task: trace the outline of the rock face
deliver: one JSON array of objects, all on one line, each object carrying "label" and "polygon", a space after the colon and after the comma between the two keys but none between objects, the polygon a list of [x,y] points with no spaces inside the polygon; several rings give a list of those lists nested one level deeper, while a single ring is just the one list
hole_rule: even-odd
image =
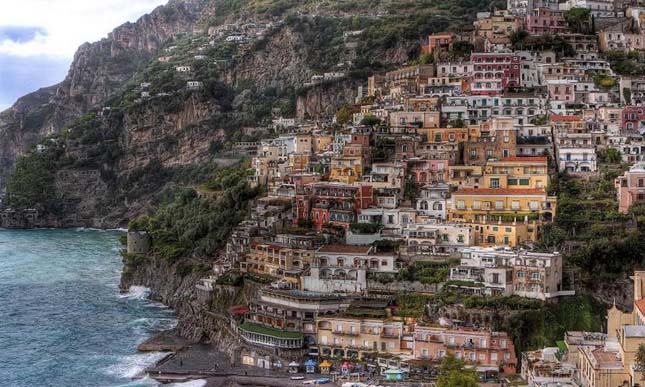
[{"label": "rock face", "polygon": [[60,84],[39,90],[21,98],[9,109],[0,114],[0,187],[1,189],[17,157],[25,152],[42,137],[60,131],[62,127],[72,119],[81,115],[117,93],[132,76],[140,65],[150,60],[164,42],[176,34],[193,30],[195,24],[202,15],[202,10],[205,4],[205,0],[172,0],[165,6],[159,7],[134,23],[127,23],[117,28],[101,41],[83,44],[77,51],[67,76]]}]

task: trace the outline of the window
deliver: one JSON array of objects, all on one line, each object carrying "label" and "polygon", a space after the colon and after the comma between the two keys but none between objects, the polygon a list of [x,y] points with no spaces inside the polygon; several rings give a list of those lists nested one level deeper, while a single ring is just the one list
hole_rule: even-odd
[{"label": "window", "polygon": [[532,273],[531,278],[533,280],[540,280],[541,278],[541,274],[538,272],[534,272],[536,273]]},{"label": "window", "polygon": [[499,182],[499,178],[491,178],[490,183],[490,187],[493,188],[499,188],[500,186]]},{"label": "window", "polygon": [[480,210],[481,208],[481,201],[473,201],[472,206],[473,209],[476,210]]},{"label": "window", "polygon": [[518,180],[515,178],[509,178],[508,181],[508,185],[518,185]]},{"label": "window", "polygon": [[527,178],[520,178],[519,181],[519,185],[522,186],[528,186],[530,184],[530,180]]},{"label": "window", "polygon": [[495,209],[500,210],[504,209],[504,206],[503,201],[496,201],[495,204]]},{"label": "window", "polygon": [[523,278],[525,277],[525,273],[522,271],[518,271],[517,273],[517,277],[519,278]]},{"label": "window", "polygon": [[530,209],[533,210],[538,210],[538,202],[536,201],[531,201],[529,204]]},{"label": "window", "polygon": [[521,202],[513,200],[515,201],[512,201],[511,208],[513,210],[519,210],[520,208],[520,203]]},{"label": "window", "polygon": [[463,201],[457,201],[457,209],[465,209],[465,202]]}]

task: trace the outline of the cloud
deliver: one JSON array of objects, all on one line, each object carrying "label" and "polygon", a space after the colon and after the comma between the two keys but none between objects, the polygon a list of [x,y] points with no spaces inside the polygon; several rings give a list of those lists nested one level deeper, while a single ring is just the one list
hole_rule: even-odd
[{"label": "cloud", "polygon": [[24,43],[30,41],[34,39],[39,35],[47,35],[46,31],[42,27],[20,26],[0,26],[0,41],[8,40],[17,43]]},{"label": "cloud", "polygon": [[0,6],[0,29],[9,27],[35,31],[27,41],[12,39],[0,39],[0,54],[4,54],[23,57],[40,55],[71,58],[78,46],[87,41],[96,41],[106,36],[113,28],[127,21],[133,21],[159,5],[163,4],[168,0],[67,0],[63,1],[41,0],[23,0],[13,2],[9,5]]}]

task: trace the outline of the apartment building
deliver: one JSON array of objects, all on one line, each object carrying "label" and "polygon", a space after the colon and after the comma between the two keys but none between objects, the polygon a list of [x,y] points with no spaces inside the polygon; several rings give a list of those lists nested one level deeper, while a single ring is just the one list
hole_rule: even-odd
[{"label": "apartment building", "polygon": [[469,364],[475,364],[482,366],[499,367],[506,373],[511,374],[515,373],[517,361],[513,344],[509,336],[503,332],[493,332],[486,330],[479,330],[464,328],[452,328],[418,325],[414,326],[414,358],[439,362],[447,355],[451,354]]},{"label": "apartment building", "polygon": [[401,339],[404,333],[404,323],[388,317],[372,318],[348,316],[339,315],[339,316],[320,317],[316,319],[317,329],[317,342],[320,355],[324,357],[331,357],[347,359],[364,359],[371,356],[375,353],[398,355],[409,353],[409,349],[401,348]]},{"label": "apartment building", "polygon": [[562,256],[558,253],[536,253],[523,250],[516,250],[497,248],[470,247],[462,250],[460,265],[451,269],[450,280],[472,282],[475,286],[463,285],[454,285],[477,295],[492,296],[517,296],[544,300],[565,295],[572,295],[573,291],[563,289],[562,276]]},{"label": "apartment building", "polygon": [[294,248],[286,245],[275,243],[259,243],[255,242],[250,245],[249,250],[243,262],[240,262],[240,269],[245,272],[268,275],[279,278],[292,275],[299,275],[305,267],[313,261],[314,250]]}]

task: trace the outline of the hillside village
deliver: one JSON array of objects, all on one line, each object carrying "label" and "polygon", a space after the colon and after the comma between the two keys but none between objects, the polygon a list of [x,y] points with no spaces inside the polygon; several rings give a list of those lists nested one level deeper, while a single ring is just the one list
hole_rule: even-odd
[{"label": "hillside village", "polygon": [[[318,20],[316,13],[214,24],[174,38],[124,86],[121,94],[35,145],[8,185],[0,213],[1,227],[70,227],[108,216],[100,212],[120,201],[135,204],[140,192],[158,189],[151,182],[171,170],[148,152],[172,166],[205,160],[185,154],[214,153],[223,166],[217,178],[201,186],[187,181],[197,172],[180,168],[174,177],[189,188],[155,214],[131,220],[125,244],[122,286],[162,275],[146,268],[172,267],[168,275],[179,282],[161,284],[185,293],[182,310],[199,329],[180,327],[197,341],[207,339],[240,366],[285,375],[308,375],[359,386],[470,386],[609,387],[645,385],[645,271],[639,270],[645,258],[645,42],[645,2],[638,0],[508,0],[505,9],[480,10],[470,30],[439,32],[419,37],[418,55],[399,67],[364,65],[358,51],[370,25],[349,21],[332,46],[319,49],[322,59],[313,69],[277,69],[263,87],[272,88],[272,96],[243,88],[244,78],[231,69],[244,62],[243,72],[258,70],[248,59],[266,48],[267,40],[297,20]],[[308,93],[334,87],[348,90],[317,101],[312,109],[296,99]],[[295,72],[293,96],[273,85],[288,72]],[[127,177],[115,177],[111,164],[125,166]],[[330,19],[352,17],[354,11],[323,14]],[[361,15],[373,21],[384,15],[366,8]],[[124,120],[134,126],[125,136],[117,130]],[[113,36],[116,42],[128,44],[128,36]],[[33,168],[52,172],[43,178]],[[199,125],[216,127],[212,134]],[[123,211],[119,216],[141,213]]]},{"label": "hillside village", "polygon": [[[394,70],[373,74],[356,91],[355,103],[344,106],[329,120],[297,119],[275,112],[269,138],[236,142],[232,150],[249,156],[248,184],[267,193],[255,201],[246,219],[234,229],[210,276],[195,287],[200,301],[209,309],[223,289],[252,281],[255,296],[227,301],[226,322],[246,349],[239,357],[242,364],[296,373],[305,372],[386,383],[435,382],[446,356],[462,360],[481,386],[580,386],[603,387],[643,385],[645,360],[645,272],[633,272],[633,299],[625,295],[608,310],[608,319],[597,326],[598,331],[567,331],[556,342],[520,346],[518,337],[503,330],[486,308],[534,309],[567,301],[594,281],[594,270],[576,268],[575,256],[600,235],[640,232],[642,205],[645,201],[645,125],[644,96],[645,10],[635,1],[593,0],[508,0],[507,9],[478,13],[472,33],[436,33],[424,38],[420,59]],[[272,26],[223,26],[207,35],[241,47]],[[150,234],[132,229],[128,235],[128,255],[147,254],[151,246]],[[313,76],[306,86],[340,81],[347,75],[341,62],[336,70]],[[186,88],[199,89],[205,84],[186,75]],[[151,98],[150,85],[142,83],[139,99]],[[176,72],[191,74],[191,66],[177,63]],[[173,61],[171,46],[158,61]],[[606,211],[604,215],[582,219],[593,210]],[[360,37],[361,31],[352,31],[346,38]],[[205,59],[197,52],[193,61]]]}]

